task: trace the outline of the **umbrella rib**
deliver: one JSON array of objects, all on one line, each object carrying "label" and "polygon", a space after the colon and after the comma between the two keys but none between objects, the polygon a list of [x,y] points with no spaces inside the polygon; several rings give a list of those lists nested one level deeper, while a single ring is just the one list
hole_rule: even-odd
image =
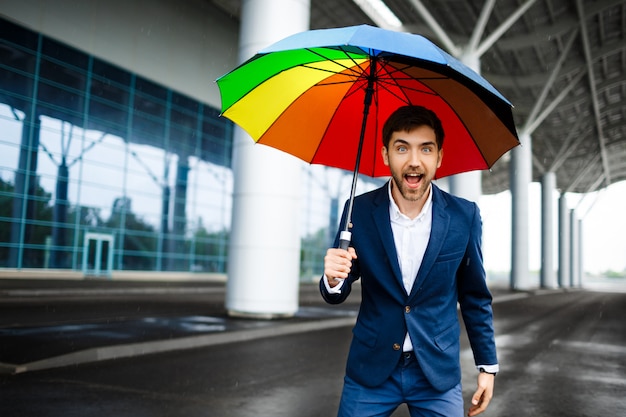
[{"label": "umbrella rib", "polygon": [[[427,90],[400,85],[399,81],[402,79],[407,80],[437,79],[445,79],[450,78],[445,76],[437,77],[426,77],[417,79],[417,78],[407,75],[404,70],[412,66],[407,65],[402,68],[393,67],[393,71],[389,71],[389,65],[381,65],[380,72],[385,72],[386,76],[379,76],[378,79],[380,87],[384,88],[391,94],[395,96],[399,99],[407,103],[411,103],[408,97],[404,92],[408,90],[424,94],[433,95],[437,96],[438,94],[429,89]],[[392,90],[389,86],[396,86],[403,93],[401,97]],[[407,76],[403,78],[397,76],[398,72]]]},{"label": "umbrella rib", "polygon": [[378,85],[379,87],[384,89],[392,95],[396,97],[402,101],[410,104],[410,101],[406,94],[401,95],[397,93],[389,87],[396,85],[400,91],[404,92],[408,90],[428,95],[437,96],[439,95],[434,92],[422,89],[411,87],[404,87],[396,83],[390,82],[379,82]]},{"label": "umbrella rib", "polygon": [[[411,91],[427,95],[438,96],[436,92],[431,91],[412,87],[408,87],[402,86],[396,82],[391,81],[391,82],[385,80],[385,81],[379,79],[378,87],[383,89],[387,91],[392,95],[396,97],[400,100],[406,103],[410,103],[409,99],[405,92],[407,91]],[[399,90],[404,94],[401,95],[399,94],[390,87],[397,86]]]},{"label": "umbrella rib", "polygon": [[[316,84],[318,86],[328,86],[348,83],[353,84],[358,82],[360,78],[363,78],[365,70],[360,63],[356,62],[355,58],[346,50],[339,46],[338,50],[342,51],[346,58],[354,64],[353,66],[348,66],[334,59],[329,58],[322,53],[319,49],[306,48],[306,50],[313,54],[318,56],[324,60],[333,62],[342,68],[342,71],[335,71],[325,68],[316,67],[313,63],[305,63],[298,65],[302,67],[337,75],[344,75],[347,79],[344,81],[340,81],[326,82],[323,80]],[[349,92],[348,96],[352,94]],[[363,81],[367,81],[364,78]]]},{"label": "umbrella rib", "polygon": [[[329,61],[333,62],[347,70],[357,74],[357,78],[363,74],[364,70],[359,63],[357,63],[355,59],[348,51],[341,47],[336,48],[344,53],[346,58],[353,62],[353,64],[355,65],[351,67],[345,65],[339,62],[335,59],[331,59],[323,54],[318,50],[310,48],[306,48],[306,50],[317,56],[321,58],[325,61]],[[318,68],[311,66],[308,64],[302,64],[302,66],[308,67],[314,69],[325,71],[338,74],[342,72],[336,72],[328,70]],[[361,69],[361,71],[354,71],[354,66],[355,66]]]},{"label": "umbrella rib", "polygon": [[[328,69],[323,68],[319,68],[311,64],[306,63],[308,64],[300,64],[299,66],[319,71],[331,73],[329,74],[341,74],[345,72],[343,71],[335,71]],[[360,74],[352,69],[353,68],[347,67],[337,62],[334,62],[338,65],[342,67],[346,70],[353,72],[353,74],[345,73],[346,77],[351,78],[359,78]],[[350,81],[345,81],[348,82],[352,82]]]}]

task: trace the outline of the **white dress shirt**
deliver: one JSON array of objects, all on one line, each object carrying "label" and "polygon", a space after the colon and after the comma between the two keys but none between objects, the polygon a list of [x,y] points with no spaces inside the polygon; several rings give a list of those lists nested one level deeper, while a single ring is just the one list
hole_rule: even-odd
[{"label": "white dress shirt", "polygon": [[[388,188],[390,203],[389,208],[391,225],[395,246],[402,275],[403,284],[407,295],[410,294],[424,256],[429,241],[432,224],[432,191],[429,186],[427,199],[421,211],[415,218],[411,219],[400,211],[391,194],[391,180]],[[414,350],[408,332],[404,339],[403,350],[405,352]]]}]

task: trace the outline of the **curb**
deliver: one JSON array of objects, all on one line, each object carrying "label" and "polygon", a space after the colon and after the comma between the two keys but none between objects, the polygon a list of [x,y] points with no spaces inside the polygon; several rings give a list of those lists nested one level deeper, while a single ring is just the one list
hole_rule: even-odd
[{"label": "curb", "polygon": [[356,317],[329,319],[280,325],[261,329],[244,330],[178,338],[176,339],[125,344],[92,348],[24,364],[16,364],[0,363],[0,374],[18,374],[33,371],[50,369],[99,361],[127,358],[143,355],[212,346],[231,343],[245,342],[256,339],[281,336],[305,332],[329,329],[354,325]]}]

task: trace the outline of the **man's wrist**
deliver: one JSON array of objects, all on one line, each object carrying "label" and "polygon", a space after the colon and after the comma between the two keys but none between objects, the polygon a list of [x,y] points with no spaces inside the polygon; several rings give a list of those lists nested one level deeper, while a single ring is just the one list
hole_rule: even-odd
[{"label": "man's wrist", "polygon": [[488,371],[483,367],[479,367],[479,371],[480,373],[484,373],[492,375],[497,375],[497,372],[492,372]]},{"label": "man's wrist", "polygon": [[[341,293],[341,289],[343,285],[343,279],[331,278],[330,278],[324,274],[323,278],[322,278],[327,291],[331,294],[339,294]],[[330,285],[330,280],[334,280],[339,281],[333,286]]]}]

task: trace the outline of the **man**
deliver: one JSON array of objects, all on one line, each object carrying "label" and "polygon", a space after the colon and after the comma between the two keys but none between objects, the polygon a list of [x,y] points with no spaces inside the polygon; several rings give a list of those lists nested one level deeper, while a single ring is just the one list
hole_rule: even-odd
[{"label": "man", "polygon": [[459,303],[478,370],[478,386],[467,415],[474,416],[484,411],[493,395],[494,380],[498,367],[492,321],[491,295],[486,285],[481,250],[482,225],[477,205],[444,192],[431,183],[442,161],[444,132],[440,121],[434,112],[419,106],[405,106],[394,112],[384,124],[382,156],[393,177],[385,186],[355,198],[351,223],[352,241],[348,250],[333,248],[327,250],[320,288],[323,298],[330,304],[341,303],[349,296],[353,281],[361,279],[362,300],[348,357],[343,390],[338,417],[389,416],[401,404],[406,403],[412,416],[462,417],[463,413],[460,359],[460,326],[456,309]]}]

